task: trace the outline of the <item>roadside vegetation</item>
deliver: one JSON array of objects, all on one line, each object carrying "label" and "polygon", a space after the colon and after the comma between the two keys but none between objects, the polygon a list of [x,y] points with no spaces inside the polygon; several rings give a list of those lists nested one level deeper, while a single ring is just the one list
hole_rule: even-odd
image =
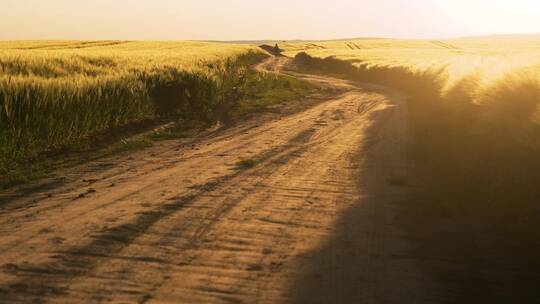
[{"label": "roadside vegetation", "polygon": [[[300,51],[294,61],[298,69],[309,72],[330,74],[358,81],[375,83],[398,89],[407,94],[412,136],[411,151],[422,174],[431,189],[428,196],[422,199],[425,203],[410,206],[417,220],[418,237],[426,237],[426,250],[445,259],[474,264],[475,273],[461,272],[476,289],[479,300],[487,294],[500,295],[495,291],[486,292],[481,282],[489,279],[494,272],[502,269],[511,273],[505,280],[515,291],[522,291],[521,298],[529,300],[540,264],[540,205],[537,200],[540,195],[540,86],[540,61],[529,60],[530,66],[517,65],[496,76],[479,69],[457,76],[451,72],[457,68],[445,64],[423,68],[405,63],[400,65],[395,62],[385,64],[355,59],[343,60],[338,57],[319,58]],[[312,51],[317,54],[333,51],[326,48]],[[361,52],[362,46],[357,44],[351,52]],[[445,59],[443,50],[441,62]]]},{"label": "roadside vegetation", "polygon": [[[131,132],[160,123],[175,121],[175,128],[152,136],[152,140],[174,138],[193,135],[193,129],[182,123],[195,121],[202,125],[208,125],[218,121],[228,124],[236,117],[307,94],[312,89],[309,85],[291,78],[256,73],[251,69],[254,64],[264,59],[267,55],[254,46],[191,42],[167,43],[128,42],[121,41],[89,42],[72,41],[59,42],[0,42],[0,177],[0,184],[7,186],[42,176],[41,169],[26,170],[29,164],[40,162],[49,155],[77,151],[88,151],[104,142],[111,145],[121,138],[127,129]],[[129,140],[121,147],[146,147],[149,143],[137,140],[135,145]]]}]

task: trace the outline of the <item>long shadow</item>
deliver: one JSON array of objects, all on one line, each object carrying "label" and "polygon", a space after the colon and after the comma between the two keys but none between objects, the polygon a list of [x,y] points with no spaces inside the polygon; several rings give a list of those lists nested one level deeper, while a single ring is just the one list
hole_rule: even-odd
[{"label": "long shadow", "polygon": [[[367,131],[367,139],[356,158],[360,165],[357,174],[357,183],[361,198],[354,202],[342,202],[351,206],[340,212],[331,233],[321,245],[301,258],[299,272],[289,287],[287,297],[290,303],[512,303],[536,303],[536,285],[539,280],[537,272],[528,270],[524,262],[508,259],[508,248],[499,237],[479,239],[478,220],[453,207],[445,208],[463,197],[459,192],[467,189],[455,189],[455,194],[439,193],[414,166],[404,141],[396,146],[391,144],[404,139],[395,136],[396,126],[391,123],[393,112],[399,109],[398,105],[373,113],[371,126]],[[480,237],[489,236],[489,231],[485,231]]]},{"label": "long shadow", "polygon": [[[517,175],[506,169],[505,185],[484,187],[494,176],[483,176],[483,180],[468,176],[466,181],[454,178],[452,172],[457,171],[468,164],[455,162],[448,166],[444,159],[454,151],[434,150],[424,135],[450,144],[451,149],[463,148],[452,141],[448,134],[436,128],[436,121],[447,119],[444,112],[424,111],[425,117],[414,115],[410,119],[426,119],[434,125],[424,125],[422,130],[415,129],[412,133],[421,136],[424,155],[433,155],[440,172],[437,176],[423,170],[435,164],[419,162],[417,167],[411,167],[407,174],[400,174],[399,162],[392,161],[403,151],[383,148],[388,141],[394,140],[381,130],[392,127],[388,119],[395,107],[374,114],[371,126],[367,132],[368,142],[361,148],[362,171],[358,172],[358,188],[363,197],[357,202],[351,202],[351,207],[341,211],[331,233],[318,248],[310,252],[300,261],[301,271],[290,285],[289,294],[291,303],[415,303],[419,302],[448,303],[538,303],[537,285],[540,280],[539,265],[535,264],[539,251],[531,225],[519,239],[511,229],[528,222],[513,216],[513,209],[519,209],[523,202],[530,201],[530,172],[539,172],[532,167]],[[490,204],[506,187],[508,192],[521,194],[505,201],[511,205],[507,216],[513,219],[503,229],[490,227],[490,219],[500,206]],[[503,163],[510,168],[519,160],[528,157],[511,150],[507,160],[494,153],[484,153],[475,161],[485,167]],[[391,72],[383,69],[362,75],[379,83],[404,84],[400,87],[409,87],[405,71],[387,79],[386,75]],[[421,77],[412,79],[412,91],[425,92],[424,86],[435,88],[437,77]],[[330,70],[345,75],[356,71],[346,62]],[[325,61],[333,67],[335,59],[317,60],[315,67],[324,67]],[[529,211],[528,219],[537,217],[537,209],[523,207],[524,212]],[[427,91],[425,100],[432,102],[433,92]],[[473,210],[475,205],[484,206],[484,210]],[[419,109],[415,108],[410,114],[418,114]],[[492,154],[496,156],[493,160],[485,157]],[[508,176],[517,181],[510,184]],[[506,230],[512,231],[506,235],[500,232]],[[304,56],[308,63],[314,60]],[[424,160],[413,155],[418,162]]]},{"label": "long shadow", "polygon": [[407,145],[407,132],[399,129],[403,126],[396,122],[397,114],[405,105],[395,104],[388,108],[374,112],[370,118],[372,123],[366,133],[366,139],[354,161],[359,162],[357,176],[357,185],[361,198],[354,202],[342,202],[350,207],[338,211],[338,217],[330,234],[319,247],[306,254],[299,263],[300,271],[289,287],[288,299],[292,303],[474,303],[486,300],[495,303],[500,293],[493,292],[494,285],[482,275],[482,264],[474,255],[470,246],[469,227],[465,217],[435,214],[428,207],[437,203],[438,196],[416,170]]},{"label": "long shadow", "polygon": [[[404,216],[403,208],[406,208],[418,186],[415,182],[413,173],[407,160],[407,151],[404,143],[399,143],[405,138],[399,138],[399,126],[391,121],[401,105],[396,105],[376,112],[371,115],[372,124],[367,131],[367,139],[355,157],[355,161],[360,163],[357,175],[357,183],[361,198],[355,202],[342,202],[351,206],[341,211],[330,236],[320,247],[307,254],[301,264],[301,271],[290,286],[289,293],[291,303],[411,303],[424,297],[423,291],[429,288],[436,288],[429,279],[418,274],[417,269],[419,256],[409,244],[414,238],[404,226],[409,219]],[[423,280],[422,285],[418,282]]]},{"label": "long shadow", "polygon": [[[69,282],[77,278],[87,276],[103,261],[109,259],[120,259],[130,261],[163,264],[172,263],[166,260],[145,256],[124,256],[119,253],[151,228],[156,223],[184,209],[188,209],[200,196],[217,189],[244,172],[240,169],[233,173],[193,188],[196,193],[177,197],[160,205],[156,208],[139,214],[129,222],[106,230],[96,235],[90,243],[54,253],[48,261],[38,264],[7,264],[0,270],[19,277],[16,281],[0,286],[0,303],[30,302],[35,303],[45,302],[51,298],[60,298],[69,294]],[[274,171],[275,167],[286,164],[288,159],[299,153],[305,152],[306,148],[303,144],[309,141],[315,130],[307,129],[300,132],[286,144],[266,152],[258,156],[257,160],[261,162],[268,162],[268,165],[259,170],[267,174]],[[185,248],[203,240],[202,235],[215,221],[209,223],[201,223],[196,234],[189,236],[189,241]],[[237,200],[214,207],[221,214],[232,208]],[[185,231],[184,225],[191,225],[187,220],[170,231]],[[104,296],[100,290],[93,290],[94,296],[99,297]],[[140,297],[144,299],[145,293],[141,292]],[[216,220],[220,216],[215,214]],[[262,174],[254,172],[250,174]]]}]

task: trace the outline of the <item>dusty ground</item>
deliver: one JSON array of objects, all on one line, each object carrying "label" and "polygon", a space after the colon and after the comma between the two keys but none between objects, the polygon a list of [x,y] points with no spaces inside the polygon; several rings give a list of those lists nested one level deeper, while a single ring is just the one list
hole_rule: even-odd
[{"label": "dusty ground", "polygon": [[[292,74],[320,85],[330,97],[307,104],[296,114],[268,113],[253,118],[233,128],[211,132],[193,141],[167,141],[143,151],[90,163],[62,172],[62,177],[36,184],[0,195],[0,303],[30,302],[73,303],[89,302],[150,303],[438,303],[446,296],[421,270],[421,261],[411,250],[412,237],[401,229],[403,205],[417,185],[412,166],[405,153],[405,145],[408,137],[407,114],[400,94],[376,87],[357,86],[338,79]],[[267,60],[259,69],[279,73],[287,62],[286,58]],[[242,160],[254,160],[244,167],[236,165]]]}]

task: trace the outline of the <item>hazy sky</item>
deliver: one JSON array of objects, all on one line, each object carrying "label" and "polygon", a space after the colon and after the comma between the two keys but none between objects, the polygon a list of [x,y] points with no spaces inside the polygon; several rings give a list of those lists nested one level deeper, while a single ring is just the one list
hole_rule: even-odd
[{"label": "hazy sky", "polygon": [[540,33],[540,0],[315,0],[97,0],[0,0],[0,39],[132,39],[155,40],[203,39],[228,40],[253,39],[320,39],[357,37],[440,38],[475,35],[521,33]]}]

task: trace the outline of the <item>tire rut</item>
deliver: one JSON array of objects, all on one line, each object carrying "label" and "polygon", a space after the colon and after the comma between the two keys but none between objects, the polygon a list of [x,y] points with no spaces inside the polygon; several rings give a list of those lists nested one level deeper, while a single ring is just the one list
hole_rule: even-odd
[{"label": "tire rut", "polygon": [[[74,248],[52,253],[54,261],[39,265],[21,265],[9,264],[4,267],[8,272],[22,279],[7,286],[0,286],[0,297],[14,303],[19,300],[17,295],[22,293],[25,300],[29,296],[35,301],[45,299],[50,296],[66,296],[69,288],[67,283],[77,277],[82,277],[89,274],[97,264],[109,259],[122,259],[131,262],[138,262],[164,264],[168,266],[167,259],[141,256],[135,257],[126,257],[111,255],[110,252],[118,252],[131,244],[140,236],[148,232],[151,226],[188,207],[203,196],[209,196],[214,191],[220,188],[226,188],[231,181],[238,178],[243,179],[247,178],[245,170],[240,170],[233,174],[205,184],[192,187],[195,191],[191,194],[176,198],[162,205],[156,210],[144,212],[129,222],[94,236],[92,242],[82,247]],[[249,175],[257,175],[261,180],[277,166],[284,166],[291,157],[299,157],[305,148],[301,146],[309,141],[315,130],[311,128],[300,132],[289,141],[286,145],[276,148],[256,157],[263,164]],[[217,207],[214,206],[211,214],[198,215],[190,214],[183,215],[189,219],[205,218],[208,222],[202,223],[193,233],[188,243],[184,244],[183,251],[194,246],[221,216],[233,207],[235,201],[241,200],[240,196]],[[175,226],[170,230],[181,231],[187,227]],[[143,189],[129,195],[134,195],[145,190]],[[195,214],[201,209],[192,208]],[[156,243],[164,245],[165,241],[161,240]],[[173,239],[177,239],[179,235],[174,235]],[[113,204],[122,199],[107,204]],[[175,252],[177,258],[180,252]],[[171,238],[170,234],[165,238]],[[103,205],[96,208],[106,207]]]},{"label": "tire rut", "polygon": [[[134,303],[286,303],[315,298],[299,292],[298,283],[315,290],[328,291],[325,287],[309,286],[320,273],[311,270],[318,267],[316,254],[343,231],[342,219],[348,212],[367,204],[361,216],[345,222],[348,226],[358,218],[363,221],[351,237],[337,238],[353,246],[324,256],[348,255],[349,251],[369,253],[350,268],[364,267],[375,279],[362,285],[371,289],[360,297],[368,302],[385,297],[385,273],[391,270],[377,257],[389,255],[387,242],[394,243],[386,224],[393,211],[387,204],[371,204],[371,189],[358,181],[359,177],[371,172],[368,184],[375,183],[378,190],[375,194],[387,200],[386,192],[395,193],[384,179],[399,165],[385,160],[393,160],[393,152],[379,145],[395,135],[396,117],[376,113],[393,113],[399,99],[391,93],[330,78],[287,72],[290,76],[300,78],[335,92],[317,105],[306,106],[302,112],[265,120],[255,120],[223,132],[210,133],[194,143],[171,143],[137,155],[137,160],[126,161],[123,168],[113,168],[88,177],[97,193],[73,201],[82,183],[66,184],[60,197],[46,199],[27,209],[7,209],[0,216],[0,255],[7,263],[0,265],[0,302],[77,303],[129,302]],[[281,73],[288,59],[280,58],[269,60],[256,69]],[[253,160],[253,166],[242,169],[234,165],[241,159]],[[337,260],[331,260],[335,269],[343,271]],[[340,281],[337,272],[325,274]],[[367,155],[376,161],[367,164]],[[15,199],[14,206],[24,205]]]}]

